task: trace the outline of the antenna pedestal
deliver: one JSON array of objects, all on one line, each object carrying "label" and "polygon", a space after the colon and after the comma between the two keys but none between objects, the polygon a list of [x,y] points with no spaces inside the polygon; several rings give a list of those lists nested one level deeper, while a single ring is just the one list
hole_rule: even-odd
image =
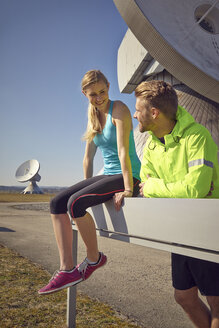
[{"label": "antenna pedestal", "polygon": [[35,181],[30,181],[29,185],[20,193],[25,194],[43,194],[42,190],[39,187],[36,183]]}]

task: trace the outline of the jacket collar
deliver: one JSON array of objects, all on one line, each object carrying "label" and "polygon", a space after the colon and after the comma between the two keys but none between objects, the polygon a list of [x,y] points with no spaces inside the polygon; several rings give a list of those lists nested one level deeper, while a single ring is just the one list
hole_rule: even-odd
[{"label": "jacket collar", "polygon": [[[191,114],[188,113],[182,106],[178,106],[177,112],[176,115],[176,119],[177,121],[174,127],[174,128],[170,134],[164,136],[165,142],[165,144],[168,143],[175,141],[173,142],[179,142],[179,140],[182,136],[186,128],[195,122],[195,121]],[[153,141],[156,142],[160,142],[160,140],[153,134],[154,133],[150,131],[148,132],[151,136]]]},{"label": "jacket collar", "polygon": [[177,122],[172,132],[173,134],[174,135],[180,137],[183,135],[185,129],[189,128],[187,127],[189,126],[195,122],[195,121],[191,114],[188,113],[183,107],[179,106],[178,105],[177,115],[176,113]]}]

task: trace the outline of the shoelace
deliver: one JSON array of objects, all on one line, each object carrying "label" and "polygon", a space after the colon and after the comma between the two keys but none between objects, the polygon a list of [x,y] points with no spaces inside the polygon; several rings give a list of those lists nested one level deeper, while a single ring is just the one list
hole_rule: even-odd
[{"label": "shoelace", "polygon": [[85,260],[80,264],[78,268],[79,272],[81,272],[84,276],[84,274],[86,271],[87,267],[89,264],[87,260],[87,258],[85,258]]},{"label": "shoelace", "polygon": [[56,270],[53,274],[50,280],[49,281],[49,282],[56,278],[57,275],[59,274],[60,270]]}]

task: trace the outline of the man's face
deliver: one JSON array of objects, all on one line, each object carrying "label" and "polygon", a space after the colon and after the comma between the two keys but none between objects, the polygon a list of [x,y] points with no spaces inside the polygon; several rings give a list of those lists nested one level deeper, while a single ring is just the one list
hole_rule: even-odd
[{"label": "man's face", "polygon": [[151,107],[148,102],[148,101],[140,97],[136,98],[136,112],[135,112],[133,117],[138,120],[139,124],[139,131],[142,133],[146,131],[153,131],[154,122],[152,116],[151,111]]}]

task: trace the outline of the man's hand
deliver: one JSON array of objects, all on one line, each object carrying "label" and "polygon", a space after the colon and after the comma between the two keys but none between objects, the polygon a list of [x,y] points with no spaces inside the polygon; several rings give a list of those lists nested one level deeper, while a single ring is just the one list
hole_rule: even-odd
[{"label": "man's hand", "polygon": [[[144,197],[143,190],[144,186],[146,182],[142,183],[140,183],[139,186],[140,189],[139,190],[141,196]],[[147,173],[147,179],[151,178],[150,177],[149,173],[148,175]]]},{"label": "man's hand", "polygon": [[140,183],[139,186],[139,192],[142,197],[144,197],[143,190],[145,183]]},{"label": "man's hand", "polygon": [[211,185],[208,195],[207,193],[207,196],[211,196],[212,194],[213,189],[214,190],[213,182],[212,180]]},{"label": "man's hand", "polygon": [[124,198],[125,197],[132,197],[133,192],[131,191],[123,191],[125,192],[120,192],[115,194],[113,198],[114,204],[116,210],[119,211],[122,205]]}]

